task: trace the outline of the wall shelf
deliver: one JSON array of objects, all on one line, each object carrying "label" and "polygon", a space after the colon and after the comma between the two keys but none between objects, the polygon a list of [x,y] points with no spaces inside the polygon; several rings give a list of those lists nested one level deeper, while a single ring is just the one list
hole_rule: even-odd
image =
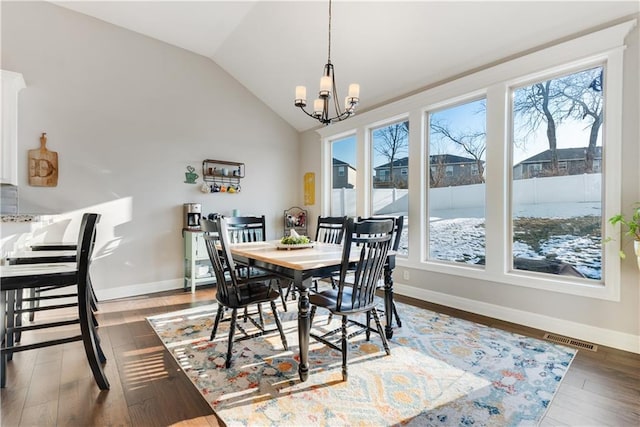
[{"label": "wall shelf", "polygon": [[212,193],[221,192],[237,193],[241,191],[240,180],[245,177],[245,163],[209,159],[205,159],[202,163],[202,175],[204,183],[211,183],[210,187]]}]

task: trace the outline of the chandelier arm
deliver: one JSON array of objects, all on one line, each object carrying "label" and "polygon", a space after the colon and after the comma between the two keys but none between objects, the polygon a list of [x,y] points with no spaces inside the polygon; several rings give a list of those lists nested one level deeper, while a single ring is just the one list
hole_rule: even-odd
[{"label": "chandelier arm", "polygon": [[303,106],[298,106],[305,114],[312,118],[316,119],[318,117],[308,112],[307,111]]}]

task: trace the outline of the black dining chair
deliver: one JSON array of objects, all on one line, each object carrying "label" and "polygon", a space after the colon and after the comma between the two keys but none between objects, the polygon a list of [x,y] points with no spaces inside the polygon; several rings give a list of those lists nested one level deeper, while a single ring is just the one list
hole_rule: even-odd
[{"label": "black dining chair", "polygon": [[[44,243],[31,245],[31,250],[18,253],[11,253],[7,255],[7,260],[10,265],[18,264],[22,265],[27,264],[52,264],[72,262],[77,262],[77,243]],[[37,311],[41,301],[59,300],[69,298],[77,298],[77,292],[69,293],[60,293],[56,290],[70,286],[66,285],[57,286],[55,284],[36,288],[31,288],[26,298],[21,294],[16,295],[16,313],[19,317],[15,320],[19,326],[22,320],[21,313],[29,313],[29,321],[33,322]],[[98,300],[92,286],[90,286],[91,297],[90,301],[91,307],[94,312],[98,310],[97,306]],[[80,225],[81,231],[88,216],[83,215]],[[16,336],[16,341],[20,341],[21,333],[17,331]],[[30,309],[24,309],[23,303],[30,303]],[[93,319],[96,327],[98,325],[94,315]]]},{"label": "black dining chair", "polygon": [[[315,239],[315,242],[334,244],[341,244],[343,240],[348,217],[347,216],[335,217],[327,217],[319,216],[317,220]],[[312,281],[315,291],[318,292],[318,281],[324,279],[330,279],[333,288],[335,288],[335,281],[334,277],[339,272],[335,272],[324,277],[314,277]],[[296,291],[293,286],[289,284],[285,298],[286,301],[291,293],[292,298],[296,299]]]},{"label": "black dining chair", "polygon": [[[260,216],[248,216],[228,217],[226,218],[230,243],[257,242],[266,241],[266,226],[265,215]],[[272,279],[274,284],[280,293],[284,311],[287,311],[286,299],[282,284],[281,278],[254,267],[241,266],[237,266],[239,274],[248,278],[253,277],[258,277],[265,280]],[[288,283],[287,288],[292,287]]]},{"label": "black dining chair", "polygon": [[[358,221],[367,220],[394,220],[394,225],[392,243],[391,250],[397,253],[401,239],[404,223],[404,216],[401,215],[397,216],[374,216],[367,218],[358,217]],[[399,328],[402,326],[401,320],[398,314],[395,302],[394,300],[392,303],[393,318],[394,317]],[[385,284],[383,280],[379,285],[379,288],[383,288]],[[388,267],[388,259],[384,267]],[[393,280],[390,277],[389,280]]]},{"label": "black dining chair", "polygon": [[[96,226],[101,215],[87,212],[83,217],[77,248],[76,263],[51,265],[43,264],[19,265],[6,265],[1,267],[2,301],[3,312],[5,308],[1,353],[1,381],[3,388],[6,383],[6,375],[7,361],[11,359],[14,353],[82,340],[87,358],[95,380],[100,389],[107,390],[110,386],[101,365],[107,361],[102,350],[94,321],[94,316],[91,306],[91,283],[89,279],[89,272],[92,256]],[[16,294],[28,289],[52,286],[77,286],[77,302],[32,308],[38,311],[64,309],[70,307],[77,307],[77,316],[69,319],[49,321],[24,326],[15,322],[15,312]],[[32,343],[16,345],[14,339],[15,334],[19,332],[67,327],[71,325],[79,325],[79,335],[69,336],[68,331],[59,332],[62,336]]]},{"label": "black dining chair", "polygon": [[[333,315],[342,316],[341,328],[319,335],[312,331],[310,336],[317,340],[342,353],[342,370],[343,380],[347,380],[347,346],[349,338],[365,332],[367,341],[373,329],[369,326],[372,315],[377,327],[375,331],[380,335],[386,354],[390,356],[390,349],[376,309],[375,293],[377,288],[377,284],[382,274],[391,242],[393,227],[393,220],[355,222],[349,218],[347,225],[343,247],[342,260],[340,274],[337,284],[337,289],[330,289],[311,294],[309,298],[311,309],[311,323],[318,307],[326,309]],[[358,313],[366,313],[366,320],[364,324],[348,318]],[[358,261],[354,265],[350,260],[352,251],[359,251]],[[335,337],[338,332],[342,332],[339,343],[335,342]],[[354,327],[358,330],[347,333],[350,326]],[[347,276],[352,276],[353,280],[347,283]]]},{"label": "black dining chair", "polygon": [[[230,249],[229,229],[225,218],[219,218],[213,221],[201,219],[202,230],[206,232],[204,237],[208,252],[216,277],[217,290],[216,297],[218,304],[218,309],[210,339],[214,341],[220,321],[230,321],[228,340],[228,346],[225,365],[228,369],[231,365],[232,350],[236,328],[243,332],[243,336],[234,340],[238,341],[263,335],[278,330],[284,349],[288,351],[288,346],[277,310],[275,302],[280,296],[279,292],[270,284],[271,278],[251,277],[240,277],[237,273],[236,265],[232,257]],[[263,321],[261,304],[269,301],[276,325],[276,329],[266,329]],[[247,318],[260,332],[248,334],[242,325],[237,323],[237,314],[239,309],[245,310],[245,322]],[[249,306],[256,306],[259,317],[257,321],[254,317],[255,313],[248,312]],[[231,316],[225,319],[224,317],[226,309],[231,309]]]},{"label": "black dining chair", "polygon": [[260,216],[252,216],[230,217],[226,218],[230,243],[254,242],[265,241],[266,239],[266,228],[265,215]]},{"label": "black dining chair", "polygon": [[341,244],[343,240],[347,223],[347,216],[333,217],[325,217],[319,216],[317,222],[315,241],[324,243],[337,244]]}]

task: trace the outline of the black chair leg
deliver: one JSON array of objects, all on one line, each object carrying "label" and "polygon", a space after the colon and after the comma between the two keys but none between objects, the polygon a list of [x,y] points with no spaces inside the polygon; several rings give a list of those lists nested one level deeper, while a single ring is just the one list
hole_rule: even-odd
[{"label": "black chair leg", "polygon": [[288,311],[286,302],[286,298],[280,279],[275,279],[276,281],[276,286],[280,295],[280,298],[283,306],[283,310],[286,312]]},{"label": "black chair leg", "polygon": [[217,329],[222,318],[224,314],[224,307],[220,304],[218,304],[218,308],[212,332],[210,337],[210,341],[213,341],[217,332]]},{"label": "black chair leg", "polygon": [[276,324],[277,327],[280,334],[281,340],[283,344],[284,350],[288,350],[288,345],[282,326],[279,316],[277,312],[277,309],[274,301],[271,301],[271,307],[272,311]]},{"label": "black chair leg", "polygon": [[7,356],[3,351],[0,355],[0,388],[5,388],[6,384],[6,374],[7,360]]},{"label": "black chair leg", "polygon": [[[81,335],[86,355],[95,380],[98,386],[101,390],[108,390],[110,385],[102,367],[102,363],[106,362],[106,358],[100,344],[97,333],[90,318],[94,314],[87,302],[90,298],[85,292],[86,300],[79,299],[79,311]],[[83,293],[79,289],[79,294]]]},{"label": "black chair leg", "polygon": [[225,365],[227,369],[230,368],[231,364],[232,351],[233,343],[233,339],[236,325],[237,309],[232,309],[232,316],[230,322],[230,326],[228,340],[228,346]]},{"label": "black chair leg", "polygon": [[370,331],[371,313],[369,310],[367,313],[366,311],[366,323],[367,327],[365,332],[366,340],[366,341],[370,341],[370,335],[371,335]]},{"label": "black chair leg", "polygon": [[374,307],[374,309],[370,311],[372,312],[374,319],[376,323],[378,332],[382,340],[383,344],[383,346],[387,355],[391,354],[387,339],[378,314],[376,309]]},{"label": "black chair leg", "polygon": [[347,340],[347,316],[342,316],[342,371],[343,381],[348,381],[347,364],[347,353],[348,349]]},{"label": "black chair leg", "polygon": [[[17,291],[13,290],[7,292],[7,305],[6,324],[5,326],[6,330],[5,341],[6,347],[11,347],[14,345],[15,341],[14,342],[15,335],[14,331],[15,321],[16,293]],[[6,360],[12,360],[13,353],[5,354]]]},{"label": "black chair leg", "polygon": [[[15,306],[16,310],[20,310],[22,310],[23,306],[23,300],[24,294],[23,296],[24,290],[15,291]],[[20,328],[22,325],[23,315],[21,311],[19,311],[17,315],[15,315],[15,327]],[[14,333],[14,339],[16,343],[21,341],[21,337],[22,331],[18,328],[18,331]]]},{"label": "black chair leg", "polygon": [[[3,316],[0,319],[0,333],[2,333],[2,337],[0,339],[0,347],[4,347],[7,339],[5,322],[7,313],[7,292],[0,290],[0,316]],[[6,385],[6,370],[7,360],[6,355],[4,351],[0,351],[0,388],[4,388]]]},{"label": "black chair leg", "polygon": [[296,290],[294,286],[291,283],[288,287],[287,293],[285,297],[285,299],[289,299],[289,295],[291,294],[292,298],[292,300],[295,300],[297,298],[296,294]]},{"label": "black chair leg", "polygon": [[398,327],[402,327],[402,324],[399,316],[397,310],[395,302],[394,301],[392,306],[393,308],[393,314],[395,317]]},{"label": "black chair leg", "polygon": [[264,329],[264,321],[262,309],[262,305],[261,304],[257,304],[258,313],[259,319],[259,324],[261,329]]},{"label": "black chair leg", "polygon": [[315,305],[311,307],[309,319],[309,324],[311,325],[313,324],[313,320],[316,312],[317,306],[316,307]]}]

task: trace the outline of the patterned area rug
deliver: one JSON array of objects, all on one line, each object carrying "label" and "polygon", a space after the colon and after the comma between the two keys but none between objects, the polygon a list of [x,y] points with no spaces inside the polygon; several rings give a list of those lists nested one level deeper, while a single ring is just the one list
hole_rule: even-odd
[{"label": "patterned area rug", "polygon": [[[577,350],[522,336],[404,304],[396,303],[404,326],[394,329],[394,338],[390,340],[391,356],[386,356],[379,336],[373,333],[368,343],[363,334],[354,339],[349,348],[349,382],[342,382],[340,353],[312,340],[309,353],[310,378],[302,384],[298,377],[297,303],[288,303],[288,312],[280,312],[290,350],[284,352],[278,332],[234,343],[231,369],[224,368],[229,322],[221,323],[216,340],[208,341],[218,305],[209,305],[147,318],[151,325],[196,387],[227,425],[274,426],[338,425],[493,426],[536,425],[542,419]],[[319,310],[313,324],[315,332],[337,328],[340,322],[336,318],[327,326],[327,316]],[[265,321],[273,325],[273,317],[266,316]],[[265,315],[271,311],[265,306]]]}]

